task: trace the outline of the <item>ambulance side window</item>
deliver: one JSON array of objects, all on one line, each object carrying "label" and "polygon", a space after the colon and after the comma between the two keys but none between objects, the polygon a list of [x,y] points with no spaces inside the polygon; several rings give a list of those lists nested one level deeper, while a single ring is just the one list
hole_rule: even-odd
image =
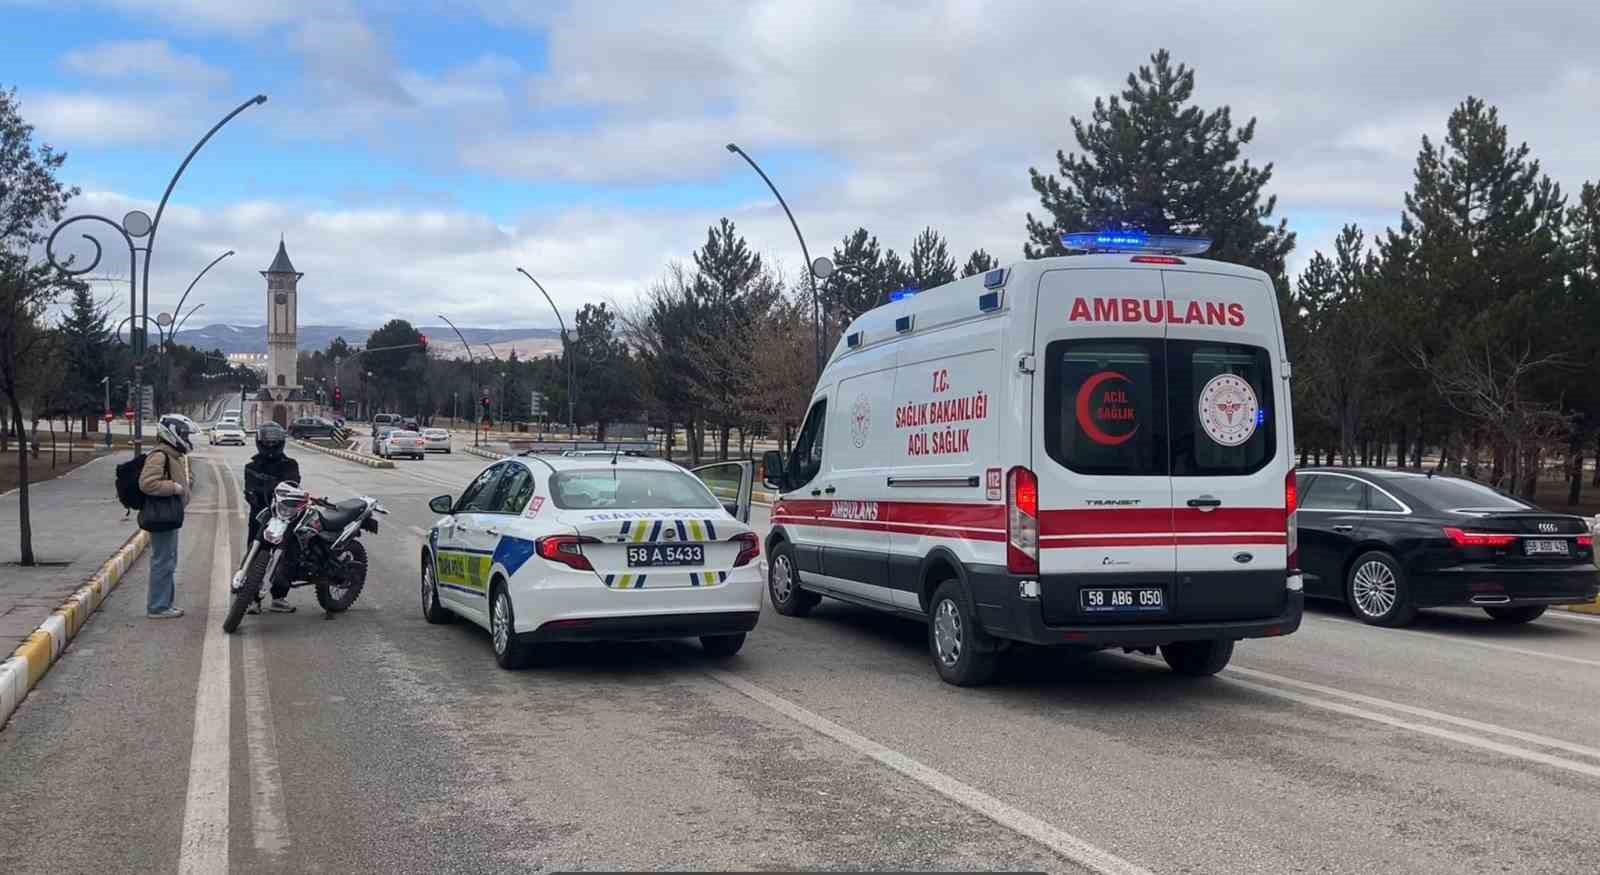
[{"label": "ambulance side window", "polygon": [[1075,472],[1090,475],[1158,476],[1167,474],[1166,408],[1162,341],[1156,338],[1055,341],[1046,347],[1045,395],[1045,449],[1053,460]]},{"label": "ambulance side window", "polygon": [[791,470],[788,477],[790,488],[797,489],[809,483],[821,470],[827,407],[826,398],[817,401],[809,412],[793,451]]},{"label": "ambulance side window", "polygon": [[1221,476],[1250,474],[1264,467],[1276,454],[1274,397],[1269,354],[1265,348],[1246,345],[1173,340],[1167,343],[1172,429],[1172,472],[1174,476]]}]

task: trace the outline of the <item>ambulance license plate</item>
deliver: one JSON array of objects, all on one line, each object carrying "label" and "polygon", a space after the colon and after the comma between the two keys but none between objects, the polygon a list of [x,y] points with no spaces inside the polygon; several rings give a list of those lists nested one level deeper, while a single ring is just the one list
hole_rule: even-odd
[{"label": "ambulance license plate", "polygon": [[1119,587],[1115,588],[1088,588],[1080,590],[1080,602],[1083,612],[1093,614],[1116,613],[1152,613],[1165,611],[1164,591],[1156,587]]},{"label": "ambulance license plate", "polygon": [[648,545],[628,546],[627,551],[627,563],[629,567],[704,565],[704,545],[695,545]]},{"label": "ambulance license plate", "polygon": [[1525,550],[1527,555],[1568,555],[1568,543],[1564,540],[1551,540],[1531,539],[1525,541]]}]

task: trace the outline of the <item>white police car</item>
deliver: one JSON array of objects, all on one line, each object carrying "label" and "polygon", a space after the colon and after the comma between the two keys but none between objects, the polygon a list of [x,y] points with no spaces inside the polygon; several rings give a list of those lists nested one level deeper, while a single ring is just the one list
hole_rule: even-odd
[{"label": "white police car", "polygon": [[626,457],[569,458],[532,455],[504,459],[484,469],[457,499],[445,494],[430,501],[430,509],[443,516],[429,530],[420,558],[422,610],[429,623],[444,623],[459,615],[490,630],[497,662],[504,668],[525,667],[541,644],[564,641],[647,640],[698,636],[709,655],[728,656],[737,652],[758,620],[765,573],[758,536],[748,527],[753,470],[751,462],[718,463],[689,471],[664,460]]}]

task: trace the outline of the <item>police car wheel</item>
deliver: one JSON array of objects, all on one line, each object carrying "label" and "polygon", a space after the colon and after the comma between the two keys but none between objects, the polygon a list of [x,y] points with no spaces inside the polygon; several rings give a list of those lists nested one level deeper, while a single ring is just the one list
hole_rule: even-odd
[{"label": "police car wheel", "polygon": [[496,660],[500,667],[507,670],[525,669],[532,661],[532,650],[529,645],[520,641],[514,633],[514,613],[509,595],[503,585],[496,585],[492,592],[490,616],[491,638]]},{"label": "police car wheel", "polygon": [[1227,665],[1231,658],[1234,646],[1231,640],[1176,641],[1160,647],[1163,659],[1176,674],[1193,677],[1206,677],[1214,675]]},{"label": "police car wheel", "polygon": [[959,580],[951,579],[938,584],[931,602],[929,629],[929,645],[935,667],[944,682],[959,686],[976,686],[986,684],[993,676],[998,664],[998,654],[994,640],[978,627],[970,597]]},{"label": "police car wheel", "polygon": [[700,642],[706,655],[713,658],[726,658],[735,655],[744,645],[746,638],[745,632],[728,635],[700,636]]},{"label": "police car wheel", "polygon": [[421,574],[421,592],[422,612],[426,621],[431,624],[447,624],[453,621],[455,615],[443,607],[439,600],[433,565],[431,558],[422,561]]},{"label": "police car wheel", "polygon": [[820,601],[820,596],[801,588],[793,548],[787,541],[781,541],[774,547],[769,565],[768,596],[774,607],[781,615],[799,617],[807,615]]}]

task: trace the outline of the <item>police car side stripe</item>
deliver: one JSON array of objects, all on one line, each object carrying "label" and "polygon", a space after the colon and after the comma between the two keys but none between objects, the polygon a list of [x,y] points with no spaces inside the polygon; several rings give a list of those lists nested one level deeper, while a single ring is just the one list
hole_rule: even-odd
[{"label": "police car side stripe", "polygon": [[717,536],[711,520],[704,520],[703,524],[705,528],[707,540],[715,540]]}]

